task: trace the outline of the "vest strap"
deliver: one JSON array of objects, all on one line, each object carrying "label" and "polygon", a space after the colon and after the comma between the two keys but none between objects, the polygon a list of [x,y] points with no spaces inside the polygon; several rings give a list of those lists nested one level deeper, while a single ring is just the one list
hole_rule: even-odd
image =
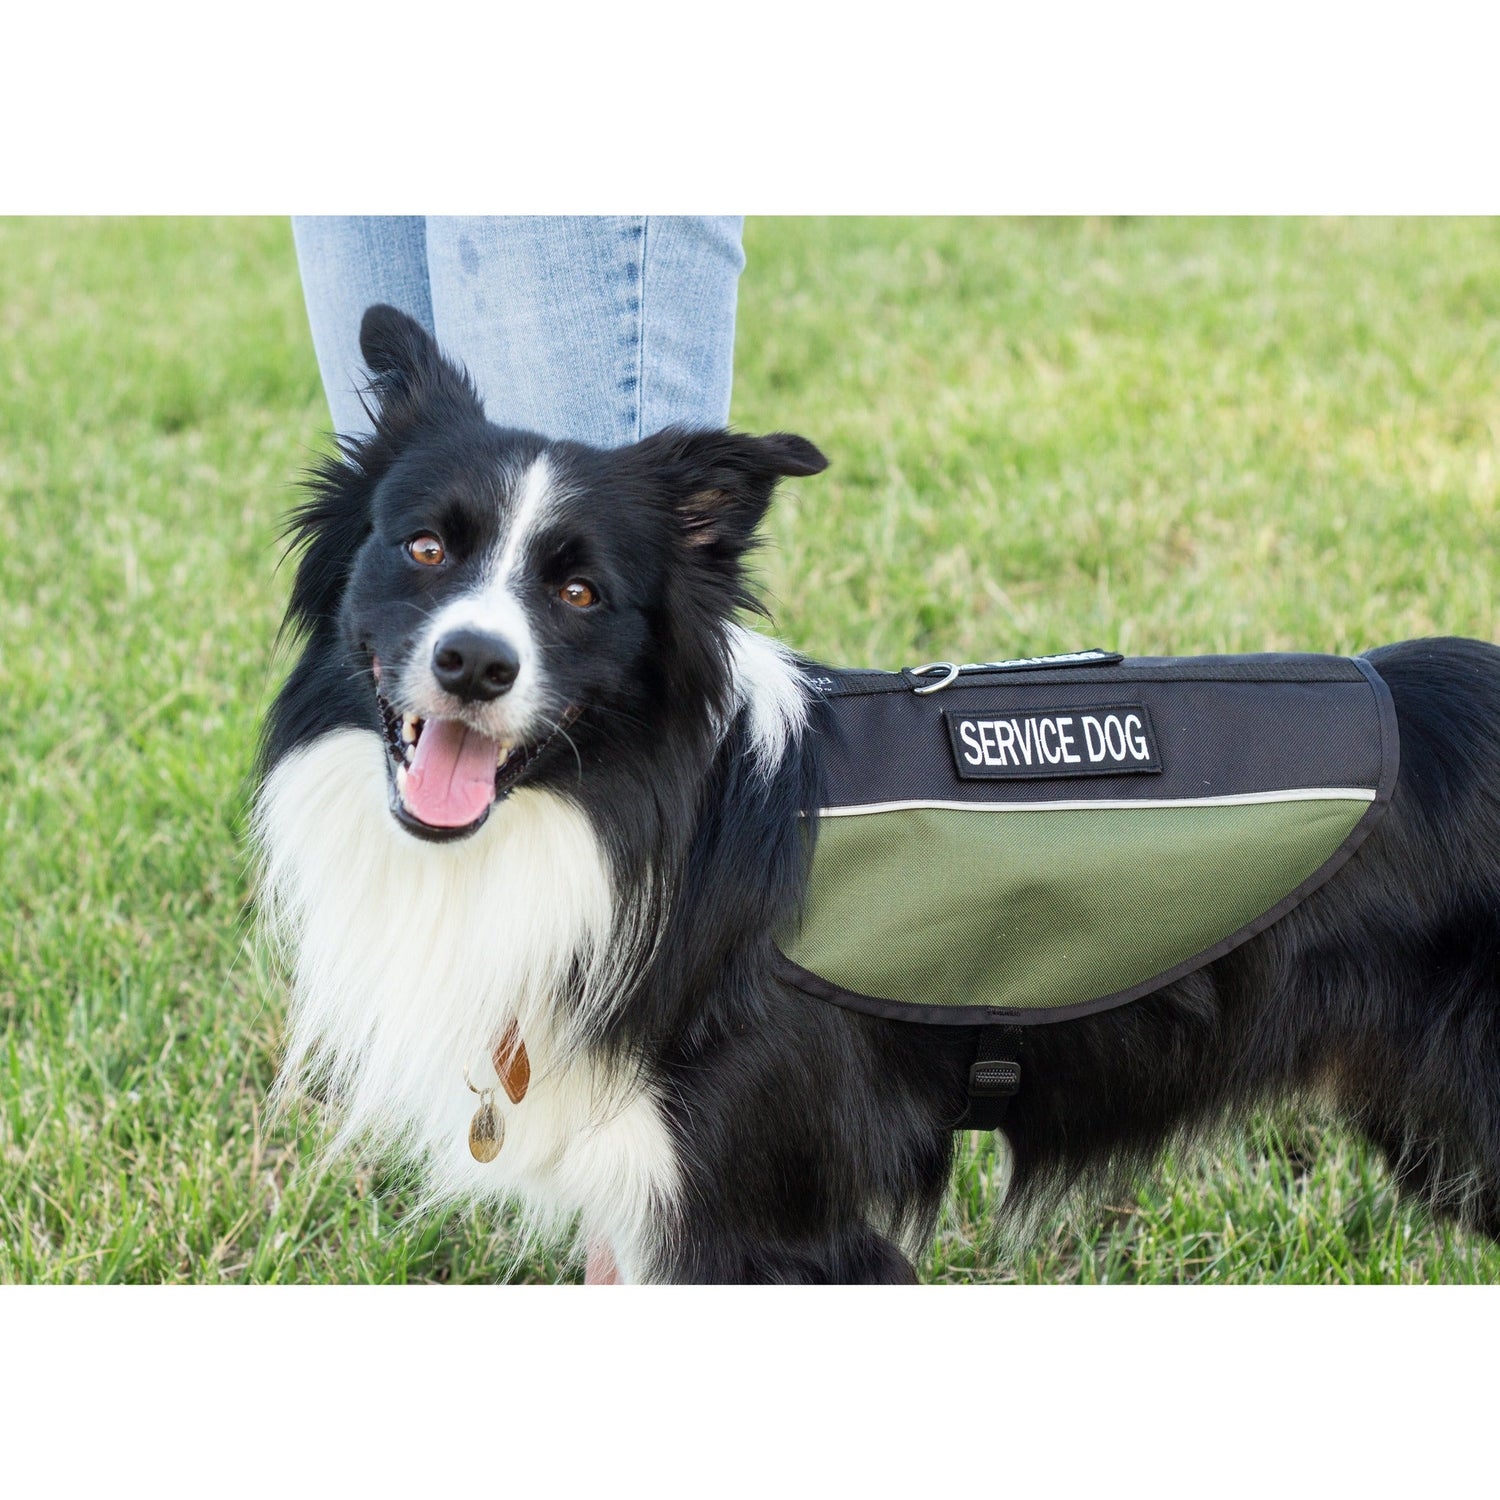
[{"label": "vest strap", "polygon": [[956,1129],[994,1130],[1002,1126],[1011,1098],[1019,1091],[1022,1074],[1020,1058],[1024,1044],[1024,1029],[1016,1026],[978,1027],[974,1058],[969,1069],[967,1109],[955,1125]]}]

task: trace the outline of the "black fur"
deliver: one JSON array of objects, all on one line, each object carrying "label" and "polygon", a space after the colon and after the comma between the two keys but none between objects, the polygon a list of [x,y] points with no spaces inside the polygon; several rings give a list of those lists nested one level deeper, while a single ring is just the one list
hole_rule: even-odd
[{"label": "black fur", "polygon": [[[823,457],[800,437],[669,431],[613,453],[498,429],[485,422],[472,387],[410,319],[376,307],[363,325],[377,431],[319,470],[291,531],[302,552],[288,615],[306,646],[267,722],[262,768],[337,725],[378,728],[368,672],[373,649],[395,669],[431,582],[400,571],[391,546],[434,502],[459,559],[479,556],[494,523],[496,466],[546,451],[575,496],[548,541],[560,573],[586,565],[611,602],[605,617],[560,621],[545,660],[558,700],[586,705],[567,737],[540,755],[529,777],[578,800],[604,838],[619,883],[664,938],[627,982],[590,1042],[643,1071],[664,1097],[687,1183],[656,1276],[691,1281],[904,1281],[914,1274],[898,1245],[929,1236],[947,1184],[974,1033],[869,1018],[811,999],[778,978],[771,932],[796,915],[806,871],[803,811],[818,804],[817,734],[806,735],[769,778],[752,767],[744,717],[720,729],[732,706],[725,629],[737,610],[755,605],[742,565],[778,478],[821,470]],[[1391,690],[1401,730],[1401,772],[1391,808],[1344,869],[1278,923],[1217,962],[1138,1002],[1085,1019],[1029,1028],[1022,1086],[1006,1121],[1015,1174],[1001,1214],[1024,1215],[1078,1185],[1107,1190],[1154,1161],[1164,1145],[1288,1096],[1319,1095],[1386,1152],[1401,1183],[1437,1213],[1500,1233],[1500,650],[1481,642],[1431,639],[1370,653]]]}]

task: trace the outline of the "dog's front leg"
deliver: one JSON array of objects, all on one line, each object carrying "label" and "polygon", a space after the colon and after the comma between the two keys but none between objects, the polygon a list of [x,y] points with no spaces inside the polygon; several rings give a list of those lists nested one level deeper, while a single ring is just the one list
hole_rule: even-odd
[{"label": "dog's front leg", "polygon": [[771,1235],[763,1239],[744,1236],[725,1237],[711,1234],[698,1237],[666,1271],[665,1280],[702,1284],[914,1284],[918,1279],[912,1263],[888,1237],[864,1227],[791,1242]]},{"label": "dog's front leg", "polygon": [[833,1235],[820,1243],[790,1246],[776,1242],[748,1248],[744,1273],[733,1279],[751,1282],[818,1284],[916,1284],[917,1278],[914,1266],[889,1238],[872,1230],[864,1229]]},{"label": "dog's front leg", "polygon": [[584,1281],[586,1285],[620,1285],[620,1278],[616,1262],[611,1248],[606,1241],[594,1240],[588,1244]]},{"label": "dog's front leg", "polygon": [[[867,1235],[834,1240],[812,1252],[806,1247],[791,1248],[777,1243],[706,1247],[693,1256],[691,1265],[677,1268],[675,1279],[690,1282],[734,1283],[873,1284],[916,1284],[918,1277],[911,1263],[890,1240],[872,1232]],[[610,1245],[596,1239],[588,1244],[584,1280],[585,1285],[618,1285],[623,1283]]]}]

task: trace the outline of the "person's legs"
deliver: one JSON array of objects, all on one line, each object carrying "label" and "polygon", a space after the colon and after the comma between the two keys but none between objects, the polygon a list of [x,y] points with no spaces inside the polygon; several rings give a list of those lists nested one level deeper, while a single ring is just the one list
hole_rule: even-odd
[{"label": "person's legs", "polygon": [[738,217],[513,216],[505,217],[318,217],[293,219],[294,236],[317,356],[336,430],[353,436],[369,429],[357,392],[367,376],[358,352],[358,328],[365,307],[389,301],[423,323],[474,376],[492,421],[605,447],[632,442],[667,425],[722,426],[728,420],[738,277],[744,265]]},{"label": "person's legs", "polygon": [[738,276],[743,268],[739,218],[516,216],[427,219],[427,256],[435,333],[442,347],[465,364],[477,382],[489,416],[498,423],[603,446],[626,444],[668,425],[723,426],[728,419]]},{"label": "person's legs", "polygon": [[369,381],[358,347],[359,324],[366,307],[377,302],[391,303],[434,331],[426,258],[426,220],[421,216],[318,216],[293,218],[293,233],[314,346],[336,433],[359,436],[370,429],[357,392]]},{"label": "person's legs", "polygon": [[729,421],[738,281],[745,263],[741,240],[743,220],[740,216],[658,216],[647,219],[642,337],[644,375],[637,437],[644,437],[670,424],[723,427]]}]

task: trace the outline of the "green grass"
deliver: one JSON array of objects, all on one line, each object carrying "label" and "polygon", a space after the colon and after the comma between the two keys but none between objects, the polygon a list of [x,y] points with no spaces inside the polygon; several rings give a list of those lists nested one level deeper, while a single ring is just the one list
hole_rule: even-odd
[{"label": "green grass", "polygon": [[[289,576],[275,570],[277,521],[326,423],[286,225],[278,221],[34,221],[0,223],[0,697],[11,725],[0,777],[0,1278],[9,1281],[480,1281],[577,1275],[514,1241],[503,1218],[408,1218],[405,1188],[366,1162],[317,1169],[317,1111],[270,1131],[263,1119],[285,997],[250,938],[244,804],[256,723],[286,662],[270,655]],[[830,473],[785,491],[761,565],[784,637],[827,660],[889,664],[1108,645],[1135,652],[1358,648],[1422,632],[1498,636],[1493,546],[1500,452],[1500,227],[1493,221],[830,221],[751,221],[740,307],[736,424],[804,431],[834,458]],[[976,1138],[925,1272],[932,1280],[1330,1282],[1497,1280],[1500,1252],[1400,1205],[1375,1157],[1330,1123],[1285,1115],[1144,1186],[1134,1198],[1058,1220],[1028,1250],[998,1253],[985,1233],[991,1154]]]}]

